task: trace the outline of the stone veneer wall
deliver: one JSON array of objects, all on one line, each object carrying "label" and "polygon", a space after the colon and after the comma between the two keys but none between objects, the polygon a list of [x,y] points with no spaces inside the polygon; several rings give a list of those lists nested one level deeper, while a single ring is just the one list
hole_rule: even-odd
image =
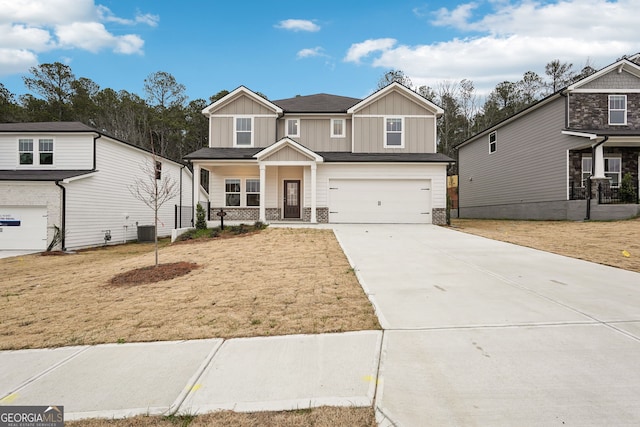
[{"label": "stone veneer wall", "polygon": [[[604,147],[604,157],[620,156],[622,160],[622,169],[621,178],[627,173],[630,173],[634,181],[637,182],[638,178],[638,165],[640,152],[640,148],[634,147]],[[583,155],[591,156],[591,149],[585,149],[583,150],[579,150],[571,151],[569,155],[569,179],[574,182],[576,187],[580,187],[582,185],[581,181],[582,177],[581,173],[582,169],[582,160]]]},{"label": "stone veneer wall", "polygon": [[[329,215],[329,209],[325,207],[316,208],[316,218],[318,223],[328,223]],[[303,208],[302,217],[303,222],[310,222],[311,218],[311,207],[307,207]]]},{"label": "stone veneer wall", "polygon": [[432,211],[432,224],[437,225],[445,225],[446,223],[446,209],[444,208],[433,208]]},{"label": "stone veneer wall", "polygon": [[[574,129],[594,130],[599,129],[614,129],[618,130],[631,129],[640,129],[640,93],[627,93],[627,125],[609,125],[608,111],[609,113],[608,94],[604,93],[580,93],[578,94],[572,94],[570,100],[569,128]],[[619,94],[625,94],[623,90]]]}]

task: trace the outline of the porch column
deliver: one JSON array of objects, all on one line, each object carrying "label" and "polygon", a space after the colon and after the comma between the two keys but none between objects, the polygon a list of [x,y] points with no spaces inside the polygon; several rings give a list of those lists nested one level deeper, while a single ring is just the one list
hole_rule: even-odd
[{"label": "porch column", "polygon": [[193,213],[191,226],[194,227],[197,216],[197,207],[199,200],[199,196],[201,167],[197,163],[193,163],[193,186],[192,205]]},{"label": "porch column", "polygon": [[311,164],[311,210],[310,223],[317,223],[317,210],[316,206],[317,204],[316,195],[317,191],[316,186],[317,177],[316,179],[317,166],[315,162]]},{"label": "porch column", "polygon": [[266,205],[265,207],[266,199],[266,165],[260,163],[259,168],[260,189],[259,202],[259,220],[266,223]]},{"label": "porch column", "polygon": [[593,173],[593,178],[598,179],[602,178],[606,178],[604,172],[605,172],[604,163],[604,157],[603,144],[600,144],[595,147],[594,154],[593,164],[594,168]]}]

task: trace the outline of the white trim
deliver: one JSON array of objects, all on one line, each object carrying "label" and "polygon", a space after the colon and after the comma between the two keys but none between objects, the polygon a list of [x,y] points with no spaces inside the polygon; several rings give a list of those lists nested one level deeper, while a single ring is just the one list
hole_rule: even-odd
[{"label": "white trim", "polygon": [[79,180],[91,177],[97,175],[99,171],[96,171],[89,173],[72,177],[62,180],[62,183],[66,184]]},{"label": "white trim", "polygon": [[[301,121],[299,118],[293,117],[295,118],[286,118],[285,121],[285,126],[284,133],[286,137],[300,137],[300,131]],[[295,121],[296,123],[296,133],[289,133],[289,122],[291,121]]]},{"label": "white trim", "polygon": [[[233,208],[238,208],[242,207],[242,183],[243,181],[241,177],[223,177],[223,203],[224,207]],[[226,188],[227,180],[235,180],[239,181],[239,192],[227,192]],[[239,194],[239,205],[227,205],[227,197],[226,199],[227,194]]]},{"label": "white trim", "polygon": [[561,131],[561,134],[570,136],[583,137],[591,139],[589,140],[594,140],[599,138],[599,136],[595,134],[583,132],[571,131]]},{"label": "white trim", "polygon": [[[325,160],[316,153],[293,140],[286,137],[264,149],[260,151],[253,156],[255,158],[259,161],[265,157],[270,155],[278,151],[285,146],[288,146],[295,150],[300,152],[305,155],[311,158],[311,161],[321,163]],[[291,164],[294,162],[288,162]]]},{"label": "white trim", "polygon": [[279,107],[268,100],[262,97],[244,86],[241,86],[236,89],[210,105],[204,108],[201,113],[208,117],[213,114],[215,110],[219,109],[235,100],[238,95],[243,94],[248,96],[258,103],[259,103],[272,110],[277,114],[282,114],[283,110]]},{"label": "white trim", "polygon": [[570,92],[573,93],[604,93],[619,94],[620,92],[631,93],[640,93],[640,89],[592,89],[586,88],[588,89],[576,89]]},{"label": "white trim", "polygon": [[623,71],[623,70],[637,77],[640,77],[640,66],[632,62],[625,59],[622,59],[602,69],[567,87],[567,90],[571,91],[575,91],[581,86],[588,83],[593,81],[617,69],[618,74]]},{"label": "white trim", "polygon": [[[495,131],[489,133],[488,137],[489,147],[489,153],[490,155],[496,152],[497,152],[497,130],[493,130]],[[493,143],[491,140],[492,135],[495,135]],[[494,147],[492,151],[492,149],[492,143]]]},{"label": "white trim", "polygon": [[[17,140],[17,148],[16,169],[51,169],[56,167],[56,138],[51,135],[39,135],[35,134],[27,136],[19,134]],[[32,148],[31,152],[32,156],[32,164],[20,164],[20,140],[30,140],[32,144]],[[51,140],[52,146],[52,164],[40,164],[40,153],[49,153],[49,151],[40,152],[40,142],[44,140]],[[27,153],[27,151],[23,151],[23,153]]]},{"label": "white trim", "polygon": [[216,114],[211,116],[212,120],[214,118],[233,118],[241,116],[248,116],[256,118],[277,118],[280,116],[276,115],[263,114],[247,115],[231,115],[233,114],[225,115],[218,115]]},{"label": "white trim", "polygon": [[[238,148],[254,148],[254,139],[255,123],[254,116],[238,115],[233,117],[233,147]],[[250,133],[250,145],[240,144],[240,146],[237,142],[237,119],[246,119],[250,119],[250,124],[251,128]],[[246,132],[245,130],[240,132]]]},{"label": "white trim", "polygon": [[347,114],[353,114],[358,110],[380,98],[386,96],[387,93],[396,90],[411,99],[415,102],[430,110],[434,111],[435,115],[443,115],[444,110],[414,91],[396,82],[393,82],[384,88],[372,94],[347,110]]},{"label": "white trim", "polygon": [[[626,126],[627,124],[628,107],[627,98],[627,94],[610,94],[607,99],[608,103],[608,124],[611,126]],[[611,97],[624,97],[624,109],[611,109]],[[618,111],[616,112],[624,111],[624,119],[622,123],[611,123],[611,115],[612,111]]]},{"label": "white trim", "polygon": [[267,161],[260,161],[259,164],[263,164],[267,166],[308,166],[319,163],[312,160],[308,161],[271,161],[265,160]]},{"label": "white trim", "polygon": [[[337,138],[346,138],[346,118],[330,118],[330,138],[336,139]],[[342,122],[342,133],[338,135],[337,135],[333,133],[334,125],[334,121],[338,120]]]},{"label": "white trim", "polygon": [[[359,114],[355,113],[354,116],[356,116],[360,118],[374,118],[389,117],[388,115],[380,114]],[[402,115],[402,117],[409,118],[417,118],[432,119],[436,119],[436,116],[432,115]]]},{"label": "white trim", "polygon": [[[383,148],[393,149],[396,148],[405,148],[405,131],[406,133],[404,116],[397,116],[384,116],[383,123]],[[387,126],[387,121],[391,119],[400,119],[400,123],[401,127],[400,132],[400,145],[389,145],[387,142],[388,133]],[[396,131],[391,131],[391,133],[399,133]]]}]

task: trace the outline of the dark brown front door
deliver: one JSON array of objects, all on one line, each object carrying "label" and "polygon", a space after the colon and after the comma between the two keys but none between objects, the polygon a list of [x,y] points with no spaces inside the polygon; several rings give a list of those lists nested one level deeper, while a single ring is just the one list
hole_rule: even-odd
[{"label": "dark brown front door", "polygon": [[284,180],[284,218],[300,218],[300,180]]}]

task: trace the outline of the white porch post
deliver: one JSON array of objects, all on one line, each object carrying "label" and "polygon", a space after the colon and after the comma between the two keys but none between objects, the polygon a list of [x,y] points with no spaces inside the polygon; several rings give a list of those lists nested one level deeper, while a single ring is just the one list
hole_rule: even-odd
[{"label": "white porch post", "polygon": [[310,223],[317,223],[317,215],[316,211],[317,211],[316,205],[317,205],[316,189],[317,185],[316,186],[317,177],[316,179],[317,166],[315,162],[311,164],[311,212]]},{"label": "white porch post", "polygon": [[194,167],[193,174],[193,215],[193,219],[192,226],[195,226],[195,222],[197,217],[197,206],[199,201],[200,177],[201,171],[201,167],[196,163],[194,163],[193,166]]},{"label": "white porch post", "polygon": [[259,220],[266,223],[266,205],[265,207],[266,200],[266,166],[260,163],[259,168],[260,176],[259,174],[260,184],[259,207]]},{"label": "white porch post", "polygon": [[599,179],[600,178],[606,178],[604,172],[604,163],[603,144],[595,146],[593,163],[594,167],[594,171],[593,178]]}]

